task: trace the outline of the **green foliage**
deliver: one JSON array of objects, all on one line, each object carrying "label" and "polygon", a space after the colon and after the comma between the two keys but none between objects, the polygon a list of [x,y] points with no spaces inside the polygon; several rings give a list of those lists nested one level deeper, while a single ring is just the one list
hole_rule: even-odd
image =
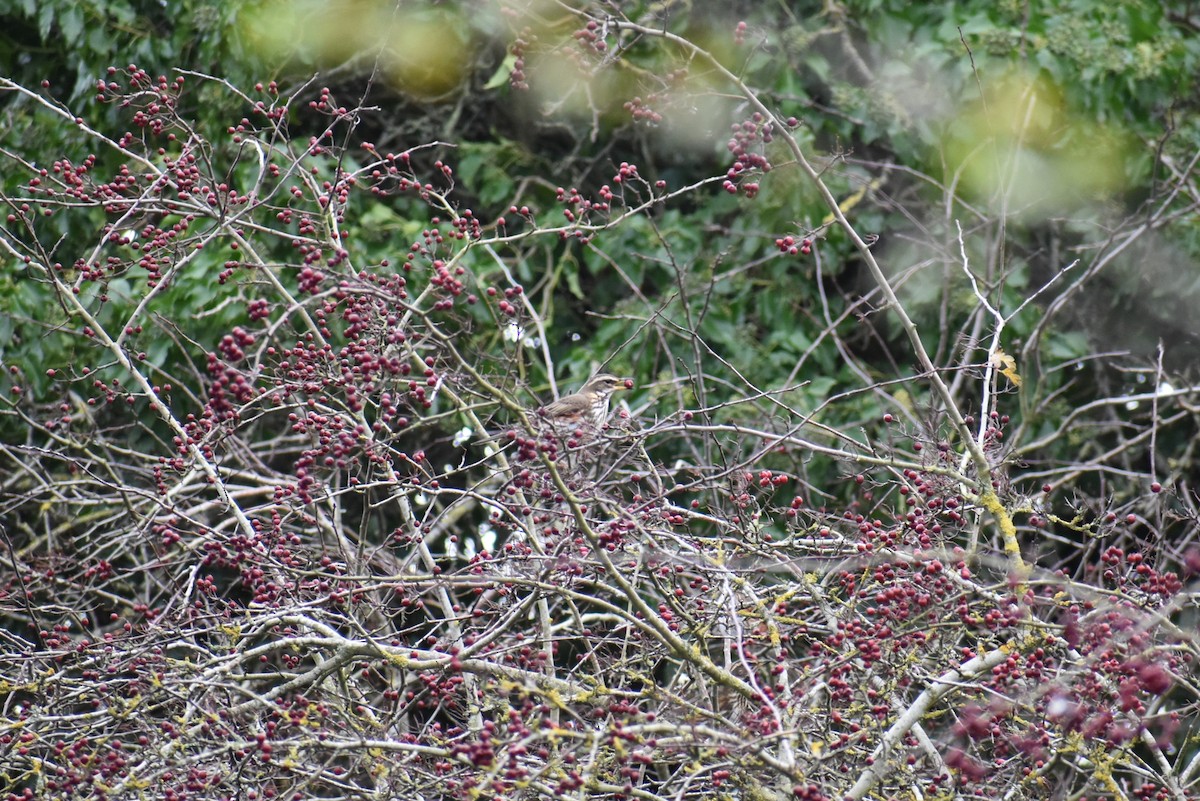
[{"label": "green foliage", "polygon": [[[1187,322],[1198,297],[1196,38],[1188,23],[1157,4],[1092,2],[580,3],[146,3],[8,4],[0,50],[17,82],[5,85],[0,286],[0,531],[21,592],[0,594],[0,611],[21,647],[0,652],[9,684],[53,674],[7,736],[33,738],[3,766],[42,782],[43,756],[59,760],[75,784],[117,798],[158,769],[201,792],[256,783],[291,794],[608,795],[777,791],[801,776],[826,798],[937,794],[973,772],[1019,794],[1032,775],[1042,796],[1083,797],[1095,777],[1074,746],[1083,733],[1123,761],[1135,731],[1158,753],[1103,776],[1153,795],[1148,778],[1187,764],[1173,720],[1196,709],[1184,573],[1197,567],[1193,392],[1199,347]],[[538,406],[601,369],[633,378],[628,418],[551,424]],[[43,714],[46,698],[86,707],[97,675],[150,710],[135,720],[101,699],[84,715]],[[928,722],[917,749],[888,754],[882,731]],[[114,746],[136,734],[149,745],[135,775]],[[122,216],[138,220],[132,242],[110,229]],[[376,748],[408,733],[382,770]],[[746,702],[735,712],[721,695],[735,688]]]},{"label": "green foliage", "polygon": [[[12,65],[3,73],[25,85],[36,85],[42,80],[50,80],[60,99],[75,102],[88,95],[108,67],[136,63],[152,71],[165,71],[175,66],[200,70],[218,69],[222,76],[242,84],[263,66],[237,35],[239,17],[247,4],[241,0],[217,4],[202,0],[184,0],[166,5],[145,0],[84,0],[67,3],[7,0],[0,5],[0,17],[6,21],[0,38],[0,64]],[[35,51],[36,58],[21,57]]]},{"label": "green foliage", "polygon": [[[933,331],[977,313],[978,303],[959,262],[954,219],[964,224],[972,268],[1002,313],[1010,312],[1067,261],[1046,262],[1048,239],[1057,250],[1096,246],[1126,206],[1146,200],[1162,172],[1148,143],[1160,139],[1163,153],[1185,160],[1200,138],[1191,120],[1200,45],[1181,23],[1156,3],[913,3],[876,1],[745,8],[747,35],[740,46],[732,33],[739,17],[715,8],[625,4],[630,19],[649,18],[701,45],[802,125],[795,131],[802,147],[815,153],[827,184],[860,230],[881,233],[884,259],[922,330]],[[862,264],[813,187],[778,141],[764,150],[774,165],[753,202],[710,188],[593,236],[587,245],[529,236],[465,258],[480,291],[508,282],[496,258],[524,285],[546,326],[547,344],[561,378],[578,380],[601,363],[629,367],[643,384],[675,368],[759,386],[806,382],[805,401],[816,407],[855,381],[835,343],[874,341],[881,376],[908,374],[883,351],[905,348],[894,317],[852,312],[856,294],[870,287]],[[411,98],[435,94],[437,101],[392,112],[386,103],[364,125],[412,131],[414,110],[454,145],[437,153],[455,172],[450,202],[492,224],[514,205],[529,205],[543,228],[564,224],[549,178],[593,196],[622,160],[638,162],[647,178],[681,186],[727,169],[725,137],[741,113],[718,77],[678,47],[634,37],[611,64],[563,59],[553,44],[571,33],[553,16],[512,31],[497,10],[451,5],[405,8],[414,30],[445,28],[450,40],[426,35],[460,63],[436,92],[419,91],[425,79],[396,57],[371,91]],[[1,51],[27,85],[55,73],[49,92],[98,123],[126,124],[119,109],[83,104],[111,61],[210,72],[242,89],[270,75],[289,83],[288,67],[333,66],[356,97],[378,53],[404,50],[375,41],[394,24],[388,4],[363,2],[341,9],[341,56],[303,38],[321,33],[333,48],[337,27],[324,7],[182,2],[166,13],[158,4],[116,0],[74,4],[10,3]],[[395,263],[428,224],[426,206],[413,198],[392,193],[375,202],[353,196],[343,229],[357,264]],[[154,302],[154,311],[177,320],[197,304],[214,310],[192,322],[188,337],[205,344],[245,318],[238,296],[211,281],[225,260],[219,246],[198,256]],[[8,274],[5,362],[68,363],[73,335],[35,318],[45,299],[37,287]],[[248,178],[253,160],[230,141],[212,136],[248,111],[221,83],[191,80],[181,108],[215,144],[214,160],[232,164],[230,178]],[[63,155],[79,160],[78,132],[25,98],[9,97],[12,143],[41,164]],[[106,220],[94,214],[57,215],[39,226],[41,240],[56,239],[60,252],[77,254]],[[1087,315],[1062,318],[1042,334],[1052,360],[1079,358],[1096,335]],[[1147,297],[1188,304],[1198,289],[1185,272],[1155,281]],[[1112,303],[1147,294],[1132,259],[1113,270]],[[529,38],[530,93],[507,85],[519,60],[505,49],[518,34]],[[813,235],[822,264],[774,252],[775,238]],[[1181,259],[1200,253],[1195,221],[1165,232]],[[635,94],[662,112],[656,123],[632,122],[624,103]],[[1008,334],[1019,343],[1036,331],[1039,305],[1012,319]],[[103,314],[119,319],[137,299],[114,288]],[[297,105],[289,120],[297,137],[324,124]],[[1005,236],[1003,264],[991,263],[996,230]],[[481,124],[471,121],[470,108],[504,109]],[[15,197],[25,176],[8,174],[3,191]],[[282,245],[263,256],[285,264],[292,255]],[[844,405],[846,421],[878,411]],[[353,170],[360,155],[351,141],[344,167]],[[559,96],[538,95],[538,80],[556,86]],[[42,49],[37,58],[17,63],[32,42]],[[112,165],[119,154],[101,152],[100,165]],[[481,324],[488,314],[476,306],[469,313]]]}]

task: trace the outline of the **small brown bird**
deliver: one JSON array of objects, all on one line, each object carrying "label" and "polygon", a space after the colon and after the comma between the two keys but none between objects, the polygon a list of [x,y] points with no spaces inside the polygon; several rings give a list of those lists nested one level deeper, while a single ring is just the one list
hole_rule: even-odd
[{"label": "small brown bird", "polygon": [[602,373],[593,377],[576,393],[565,396],[539,409],[537,413],[561,433],[569,433],[577,429],[583,429],[597,432],[608,419],[610,397],[614,391],[628,389],[632,384],[632,380]]}]

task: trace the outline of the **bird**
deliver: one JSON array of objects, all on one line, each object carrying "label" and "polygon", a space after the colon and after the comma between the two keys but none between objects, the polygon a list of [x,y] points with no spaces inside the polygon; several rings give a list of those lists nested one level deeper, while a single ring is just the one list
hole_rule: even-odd
[{"label": "bird", "polygon": [[632,380],[605,373],[600,373],[588,380],[578,392],[563,397],[546,405],[537,411],[538,416],[548,422],[558,433],[569,434],[577,430],[593,433],[598,432],[609,417],[609,401],[614,391],[623,390],[632,387]]}]

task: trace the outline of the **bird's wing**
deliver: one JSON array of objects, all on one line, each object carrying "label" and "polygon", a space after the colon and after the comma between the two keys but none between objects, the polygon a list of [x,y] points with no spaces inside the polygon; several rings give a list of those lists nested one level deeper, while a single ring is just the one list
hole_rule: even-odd
[{"label": "bird's wing", "polygon": [[582,413],[587,410],[589,404],[586,399],[578,395],[570,395],[553,402],[545,406],[542,411],[546,416],[555,417],[566,416]]}]

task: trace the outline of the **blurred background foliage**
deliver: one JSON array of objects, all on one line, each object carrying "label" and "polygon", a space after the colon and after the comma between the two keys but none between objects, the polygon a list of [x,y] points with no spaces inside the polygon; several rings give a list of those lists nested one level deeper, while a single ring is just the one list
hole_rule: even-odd
[{"label": "blurred background foliage", "polygon": [[[1193,311],[1200,299],[1200,229],[1193,166],[1200,145],[1195,78],[1200,72],[1200,13],[1194,5],[1086,0],[918,3],[885,0],[720,2],[619,3],[626,18],[679,34],[707,48],[781,114],[799,119],[799,134],[858,230],[882,236],[876,250],[942,365],[983,362],[979,340],[989,329],[961,266],[956,221],[961,222],[972,267],[994,306],[1007,314],[1076,259],[1080,265],[1010,322],[1004,348],[1018,355],[1027,387],[1004,408],[1037,433],[1083,399],[1138,389],[1127,368],[1153,364],[1161,342],[1164,368],[1189,381],[1200,353]],[[120,132],[128,124],[122,110],[92,102],[95,80],[128,63],[172,78],[179,69],[208,74],[249,93],[255,82],[278,81],[281,93],[307,102],[328,86],[341,103],[374,107],[358,121],[346,158],[359,159],[363,140],[385,153],[439,141],[413,158],[424,168],[439,158],[456,170],[451,202],[491,225],[513,206],[528,205],[544,227],[564,224],[557,186],[594,196],[625,161],[670,191],[726,173],[729,130],[751,113],[702,62],[663,42],[619,33],[620,58],[575,47],[576,23],[549,3],[268,0],[230,2],[111,0],[65,3],[0,1],[0,72],[27,87],[38,88],[100,129]],[[891,317],[881,314],[858,255],[780,146],[768,145],[773,165],[754,200],[724,192],[719,179],[584,243],[534,236],[495,251],[542,314],[559,381],[572,388],[599,365],[633,373],[642,389],[631,400],[653,412],[791,386],[785,402],[842,430],[890,411],[920,422],[927,401],[908,392],[863,392],[864,382],[910,377],[916,366]],[[38,366],[71,363],[77,346],[44,291],[10,262],[0,273],[0,362],[24,366],[34,390],[46,387]],[[397,259],[428,223],[430,210],[413,197],[358,194],[346,216],[346,245],[361,265]],[[205,254],[161,299],[158,314],[184,325],[196,360],[243,316],[211,278],[226,257]],[[17,93],[1,95],[0,145],[35,165],[93,151],[79,131]],[[247,102],[221,83],[189,77],[181,108],[241,169],[224,131],[247,113]],[[44,222],[61,252],[73,257],[93,247],[106,218],[94,210]],[[295,101],[287,123],[297,144],[321,133],[330,122]],[[497,260],[478,251],[466,261],[480,288],[506,282]],[[812,256],[780,254],[774,240],[788,235],[815,238]],[[159,341],[149,360],[174,373],[182,353]],[[685,375],[709,375],[709,399],[681,395]],[[7,197],[19,197],[29,176],[8,170],[0,179]],[[638,121],[626,105],[635,96],[662,116]],[[766,403],[731,408],[733,418],[773,414]],[[548,381],[531,357],[531,386],[545,398]],[[480,333],[479,352],[514,347]],[[114,168],[120,155],[106,151],[96,172]],[[1070,286],[1070,302],[1049,302]]]}]

